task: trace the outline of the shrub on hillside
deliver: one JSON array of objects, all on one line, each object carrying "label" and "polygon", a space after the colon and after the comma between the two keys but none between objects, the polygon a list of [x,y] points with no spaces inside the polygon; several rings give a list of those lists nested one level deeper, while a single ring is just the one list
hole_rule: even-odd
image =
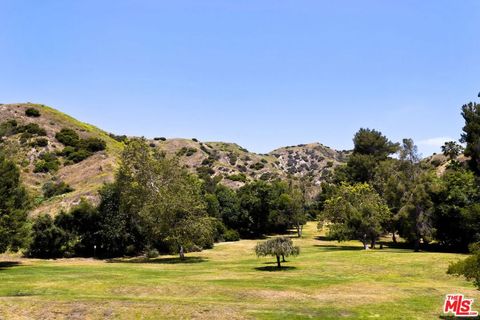
[{"label": "shrub on hillside", "polygon": [[74,163],[78,163],[86,159],[92,155],[93,154],[89,151],[85,149],[78,149],[68,155],[67,160],[69,160],[73,162]]},{"label": "shrub on hillside", "polygon": [[16,133],[16,129],[18,125],[16,120],[12,119],[13,120],[9,120],[0,124],[0,138],[5,136],[9,136],[14,134]]},{"label": "shrub on hillside", "polygon": [[63,128],[57,133],[56,133],[55,137],[58,141],[66,146],[70,146],[74,147],[78,146],[80,142],[80,138],[78,134],[75,130],[68,128]]},{"label": "shrub on hillside", "polygon": [[35,163],[34,173],[42,173],[53,172],[59,169],[59,162],[56,155],[54,153],[46,152],[48,153],[43,153],[39,156],[39,160]]},{"label": "shrub on hillside", "polygon": [[29,123],[29,124],[22,126],[17,126],[15,132],[16,133],[27,133],[31,135],[44,136],[48,135],[47,134],[45,129],[40,127],[38,124],[34,123]]},{"label": "shrub on hillside", "polygon": [[119,142],[125,142],[127,140],[127,136],[125,135],[116,135],[112,133],[109,133],[109,136],[113,139]]},{"label": "shrub on hillside", "polygon": [[228,156],[229,158],[229,162],[231,165],[235,165],[237,161],[238,158],[236,154],[232,153],[231,152]]},{"label": "shrub on hillside", "polygon": [[207,175],[209,176],[214,174],[215,172],[212,168],[204,166],[200,166],[202,167],[197,167],[197,169],[196,170],[199,175]]},{"label": "shrub on hillside", "polygon": [[246,175],[242,173],[237,173],[239,174],[235,174],[225,177],[228,179],[232,181],[245,182],[247,181],[247,179]]},{"label": "shrub on hillside", "polygon": [[34,147],[44,147],[48,146],[48,140],[45,138],[38,138],[31,142],[31,146]]},{"label": "shrub on hillside", "polygon": [[42,188],[43,194],[45,198],[49,198],[67,193],[74,191],[74,189],[64,182],[63,181],[57,182],[50,181],[46,183],[45,183]]},{"label": "shrub on hillside", "polygon": [[26,116],[31,117],[40,117],[40,111],[34,108],[28,108],[27,110],[26,108],[25,114]]},{"label": "shrub on hillside", "polygon": [[249,166],[251,167],[249,168],[256,170],[260,170],[264,168],[264,164],[260,162],[258,162]]},{"label": "shrub on hillside", "polygon": [[80,147],[81,149],[85,149],[89,151],[94,153],[95,152],[102,151],[106,149],[106,143],[104,140],[97,138],[88,138],[80,141]]}]

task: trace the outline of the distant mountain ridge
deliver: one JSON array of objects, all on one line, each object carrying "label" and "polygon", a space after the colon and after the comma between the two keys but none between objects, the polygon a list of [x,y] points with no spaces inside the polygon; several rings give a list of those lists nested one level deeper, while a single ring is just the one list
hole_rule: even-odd
[{"label": "distant mountain ridge", "polygon": [[[0,125],[13,120],[20,126],[34,123],[45,130],[45,135],[40,137],[16,133],[5,136],[2,143],[10,157],[21,167],[23,181],[36,198],[36,207],[33,213],[49,212],[54,213],[60,210],[69,208],[84,198],[94,202],[98,201],[98,191],[104,183],[113,181],[116,168],[124,145],[122,141],[126,137],[110,134],[96,127],[79,121],[57,110],[40,104],[24,103],[0,104]],[[268,181],[280,178],[302,179],[314,190],[332,173],[335,167],[346,162],[349,152],[335,150],[319,143],[313,143],[279,148],[267,154],[255,154],[234,143],[218,142],[202,142],[195,139],[169,139],[159,137],[146,140],[152,148],[157,148],[170,156],[177,156],[180,163],[192,171],[203,175],[207,174],[221,183],[235,189],[250,181],[258,179]],[[99,138],[106,142],[106,149],[95,153],[78,163],[72,163],[61,154],[65,146],[54,137],[62,128],[72,129],[82,138]],[[44,183],[62,181],[70,185],[75,191],[47,199],[41,196]],[[34,172],[36,165],[45,153],[58,154],[59,169],[51,172]],[[37,109],[41,113],[38,117],[26,115],[27,109]],[[47,140],[41,145],[36,145],[36,140]]]}]

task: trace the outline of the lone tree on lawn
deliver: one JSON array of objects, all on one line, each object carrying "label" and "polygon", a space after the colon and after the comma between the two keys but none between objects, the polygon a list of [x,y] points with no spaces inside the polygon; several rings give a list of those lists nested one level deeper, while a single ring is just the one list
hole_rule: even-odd
[{"label": "lone tree on lawn", "polygon": [[297,256],[300,252],[299,246],[294,246],[292,240],[287,237],[277,237],[272,239],[271,239],[261,243],[258,243],[255,248],[256,255],[259,257],[262,256],[275,256],[277,260],[277,264],[278,268],[281,268],[281,262],[280,257]]}]

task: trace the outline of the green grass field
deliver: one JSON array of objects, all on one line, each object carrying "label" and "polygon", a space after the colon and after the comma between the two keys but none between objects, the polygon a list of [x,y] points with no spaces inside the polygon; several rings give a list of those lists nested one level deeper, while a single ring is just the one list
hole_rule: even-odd
[{"label": "green grass field", "polygon": [[[50,261],[22,259],[11,256],[1,256],[0,271],[0,319],[160,319],[164,318],[231,319],[333,319],[345,318],[360,319],[440,319],[444,297],[448,293],[462,293],[477,300],[480,295],[469,282],[445,274],[448,264],[466,256],[443,253],[414,253],[409,250],[390,249],[362,251],[358,242],[341,243],[317,240],[318,235],[314,223],[308,223],[303,239],[294,239],[295,244],[301,247],[301,256],[289,259],[283,271],[271,271],[275,266],[273,258],[256,258],[252,250],[257,241],[244,240],[234,243],[223,243],[201,253],[190,253],[186,262],[181,262],[175,257],[161,257],[144,264],[138,260],[109,262],[86,259],[65,259]],[[478,311],[480,305],[474,304]]]}]

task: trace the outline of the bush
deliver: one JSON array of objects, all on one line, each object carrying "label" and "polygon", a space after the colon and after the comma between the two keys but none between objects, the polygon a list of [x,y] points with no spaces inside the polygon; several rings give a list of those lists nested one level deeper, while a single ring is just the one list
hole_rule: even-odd
[{"label": "bush", "polygon": [[45,129],[41,128],[38,124],[34,123],[29,123],[29,124],[22,126],[18,126],[15,133],[26,133],[32,135],[42,136],[46,136],[47,134]]},{"label": "bush", "polygon": [[37,109],[33,108],[28,108],[27,110],[26,108],[25,114],[26,116],[31,117],[40,117],[41,114],[40,113]]},{"label": "bush", "polygon": [[149,259],[155,258],[159,256],[159,251],[156,249],[151,249],[146,252],[146,257]]},{"label": "bush", "polygon": [[109,136],[113,139],[119,142],[125,142],[127,140],[127,136],[125,135],[116,135],[112,133],[109,133]]},{"label": "bush", "polygon": [[93,154],[89,151],[84,149],[78,149],[80,150],[76,150],[68,155],[67,159],[73,162],[74,163],[78,163],[86,159],[92,155]]},{"label": "bush", "polygon": [[50,182],[45,183],[42,188],[43,194],[45,198],[49,198],[67,193],[74,191],[74,189],[64,182],[63,181],[57,182],[50,181]]},{"label": "bush", "polygon": [[198,139],[194,138],[191,139],[193,140],[191,141],[198,142]]},{"label": "bush", "polygon": [[191,148],[183,147],[177,152],[177,156],[181,156],[185,155],[185,156],[189,157],[196,153],[197,151],[197,149],[195,148]]},{"label": "bush", "polygon": [[223,236],[224,240],[225,241],[229,242],[232,241],[238,241],[240,240],[240,236],[238,232],[237,231],[232,229],[227,229],[229,230],[226,230]]},{"label": "bush", "polygon": [[249,166],[251,167],[249,168],[256,170],[260,170],[264,168],[264,164],[260,162],[258,162]]},{"label": "bush", "polygon": [[235,165],[238,159],[237,155],[233,153],[231,153],[227,156],[229,156],[229,162],[231,165]]},{"label": "bush", "polygon": [[164,137],[155,137],[154,140],[156,141],[160,141],[158,140],[162,141],[166,141],[166,138]]},{"label": "bush", "polygon": [[62,130],[57,133],[56,133],[55,137],[58,141],[66,146],[70,146],[74,147],[78,146],[80,142],[80,138],[76,131],[72,129],[68,128],[63,128]]},{"label": "bush", "polygon": [[85,149],[89,151],[94,153],[95,152],[102,151],[106,149],[106,143],[104,140],[97,138],[86,138],[88,139],[81,140],[80,143],[80,147],[81,149]]},{"label": "bush", "polygon": [[42,173],[53,172],[59,169],[59,162],[56,155],[53,153],[44,153],[39,156],[39,159],[36,164],[34,169],[34,173]]},{"label": "bush", "polygon": [[199,175],[207,175],[209,176],[214,174],[216,172],[213,169],[205,166],[200,166],[202,167],[197,167],[196,170]]},{"label": "bush", "polygon": [[34,147],[44,147],[48,146],[48,140],[45,138],[39,138],[31,142],[31,146]]},{"label": "bush", "polygon": [[0,124],[0,138],[4,136],[9,136],[16,133],[16,131],[17,125],[18,125],[16,120],[12,119],[13,120],[9,120]]},{"label": "bush", "polygon": [[246,182],[247,180],[247,179],[246,175],[242,173],[237,173],[239,174],[235,174],[225,177],[228,179],[232,181]]}]

